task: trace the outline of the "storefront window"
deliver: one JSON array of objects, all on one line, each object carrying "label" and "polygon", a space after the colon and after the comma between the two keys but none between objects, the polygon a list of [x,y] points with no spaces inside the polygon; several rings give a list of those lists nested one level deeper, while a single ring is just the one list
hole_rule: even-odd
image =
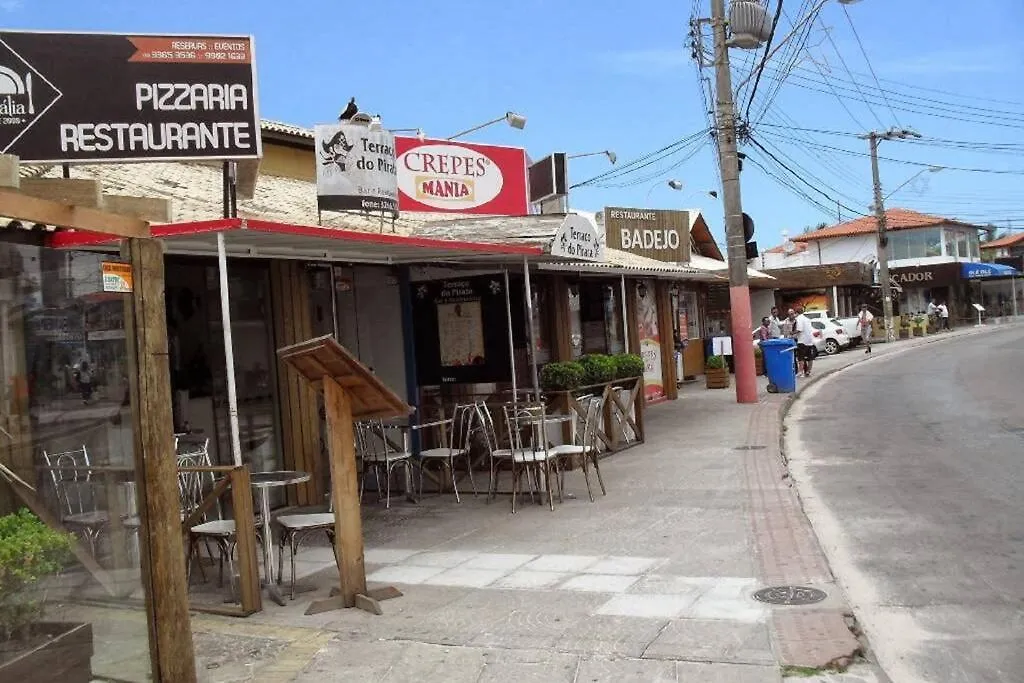
[{"label": "storefront window", "polygon": [[970,252],[968,244],[968,236],[966,232],[958,231],[957,236],[957,254],[960,259],[968,259],[970,256]]},{"label": "storefront window", "polygon": [[934,257],[942,255],[942,232],[940,228],[932,228],[921,231],[924,243],[924,257]]},{"label": "storefront window", "polygon": [[604,328],[606,340],[606,349],[608,354],[618,354],[624,352],[625,348],[623,336],[622,301],[619,287],[615,285],[602,285],[603,295],[604,321]]},{"label": "storefront window", "polygon": [[939,228],[929,229],[891,232],[889,236],[888,252],[890,260],[923,258],[927,257],[938,256],[942,255],[942,233]]},{"label": "storefront window", "polygon": [[944,242],[944,256],[956,257],[956,232],[947,228],[943,230]]},{"label": "storefront window", "polygon": [[[102,263],[121,260],[114,256],[0,243],[0,466],[0,544],[5,545],[0,556],[0,607],[5,627],[39,624],[34,639],[25,641],[0,635],[0,665],[36,647],[44,648],[44,661],[62,666],[62,678],[150,681],[147,629],[140,605],[141,585],[139,549],[141,526],[137,511],[132,412],[128,390],[128,343],[125,327],[125,305],[131,295],[103,291]],[[62,553],[58,562],[44,561],[45,550],[66,543],[67,531],[74,534],[75,555]],[[20,613],[14,606],[24,600],[39,600],[42,611]],[[3,566],[14,559],[18,566]]]},{"label": "storefront window", "polygon": [[968,241],[970,258],[973,260],[980,260],[980,247],[978,234],[974,231],[968,232]]}]

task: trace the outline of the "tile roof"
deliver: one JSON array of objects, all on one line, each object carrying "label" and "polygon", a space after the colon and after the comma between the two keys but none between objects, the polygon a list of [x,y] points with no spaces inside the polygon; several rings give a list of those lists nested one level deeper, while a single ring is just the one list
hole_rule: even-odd
[{"label": "tile roof", "polygon": [[[800,253],[805,251],[809,248],[808,244],[801,242],[794,242],[793,245],[794,249],[791,253]],[[765,253],[778,253],[783,254],[787,253],[785,244],[765,250]]]},{"label": "tile roof", "polygon": [[[886,211],[887,225],[888,230],[897,230],[930,227],[944,225],[954,225],[971,228],[982,229],[979,226],[949,218],[920,213],[909,209],[894,208]],[[823,239],[873,233],[878,229],[875,216],[864,216],[859,218],[832,226],[802,234],[792,238],[793,242],[806,242]]]},{"label": "tile roof", "polygon": [[989,249],[1014,246],[1024,244],[1024,232],[1018,232],[981,244],[980,249]]},{"label": "tile roof", "polygon": [[274,132],[297,137],[310,139],[314,139],[314,131],[310,128],[306,128],[285,123],[266,119],[261,119],[261,130]]}]

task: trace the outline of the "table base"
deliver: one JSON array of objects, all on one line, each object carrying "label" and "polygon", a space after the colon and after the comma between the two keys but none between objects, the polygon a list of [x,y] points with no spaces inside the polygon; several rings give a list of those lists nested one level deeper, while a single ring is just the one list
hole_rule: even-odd
[{"label": "table base", "polygon": [[[364,594],[356,594],[354,607],[376,615],[383,615],[383,610],[379,602],[403,596],[403,592],[392,586],[387,586],[369,590]],[[338,610],[348,608],[344,603],[344,599],[340,594],[340,588],[336,587],[331,589],[331,597],[311,603],[304,615],[313,615],[328,611]]]}]

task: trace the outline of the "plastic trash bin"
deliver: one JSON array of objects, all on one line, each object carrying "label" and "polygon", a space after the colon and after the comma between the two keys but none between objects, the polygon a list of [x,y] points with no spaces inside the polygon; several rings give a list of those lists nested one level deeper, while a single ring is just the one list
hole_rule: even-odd
[{"label": "plastic trash bin", "polygon": [[796,348],[796,343],[789,339],[770,339],[760,342],[763,354],[765,369],[769,382],[768,391],[774,393],[793,393],[796,388],[796,371],[794,361],[794,355]]}]

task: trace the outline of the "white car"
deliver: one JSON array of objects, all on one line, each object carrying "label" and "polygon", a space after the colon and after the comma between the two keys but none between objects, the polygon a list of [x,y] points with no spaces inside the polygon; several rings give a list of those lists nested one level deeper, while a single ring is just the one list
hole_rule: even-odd
[{"label": "white car", "polygon": [[817,320],[822,322],[831,321],[839,324],[845,331],[848,337],[850,345],[853,346],[860,342],[859,320],[857,316],[842,318],[837,318],[831,315],[829,311],[806,311],[805,316],[812,320]]},{"label": "white car", "polygon": [[840,321],[833,319],[812,319],[811,322],[814,332],[816,347],[828,355],[833,355],[850,346],[851,340]]}]

